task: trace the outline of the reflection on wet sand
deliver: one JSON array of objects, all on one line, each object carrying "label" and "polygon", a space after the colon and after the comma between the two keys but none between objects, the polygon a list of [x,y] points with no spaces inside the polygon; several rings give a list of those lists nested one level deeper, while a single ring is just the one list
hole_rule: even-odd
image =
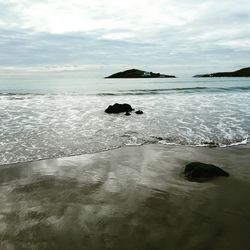
[{"label": "reflection on wet sand", "polygon": [[[250,202],[248,198],[248,192],[250,188],[249,147],[217,148],[167,147],[160,145],[148,145],[141,147],[129,147],[96,154],[4,166],[0,170],[0,249],[125,249],[140,249],[144,250],[169,249],[219,249],[248,249],[250,241],[248,236],[250,229]],[[186,163],[195,160],[207,162],[219,165],[232,174],[230,178],[219,178],[208,183],[197,183],[185,181],[181,173]]]}]

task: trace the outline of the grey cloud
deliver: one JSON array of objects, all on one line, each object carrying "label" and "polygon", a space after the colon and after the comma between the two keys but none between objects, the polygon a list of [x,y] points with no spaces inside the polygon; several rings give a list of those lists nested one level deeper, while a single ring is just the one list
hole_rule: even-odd
[{"label": "grey cloud", "polygon": [[59,34],[55,34],[41,33],[37,34],[27,30],[0,30],[0,55],[1,53],[0,62],[1,65],[28,65],[33,64],[66,63],[82,63],[105,62],[110,63],[110,60],[117,62],[124,60],[128,60],[132,57],[146,50],[152,46],[146,43],[144,44],[134,43],[123,41],[117,41],[101,40],[97,38],[85,36],[86,35],[77,33]]},{"label": "grey cloud", "polygon": [[[214,1],[203,1],[208,5],[197,6],[197,10],[202,12],[197,14],[195,19],[178,26],[161,26],[151,30],[147,30],[141,27],[141,36],[138,30],[133,39],[115,40],[102,39],[106,34],[124,32],[134,32],[134,31],[123,29],[113,29],[103,30],[97,29],[90,32],[66,33],[62,34],[38,33],[30,29],[25,29],[16,25],[21,19],[18,14],[17,9],[8,4],[1,4],[0,12],[1,20],[5,25],[0,28],[0,66],[30,66],[56,64],[94,64],[111,65],[125,65],[143,67],[152,67],[152,71],[158,68],[170,70],[166,73],[178,73],[184,72],[191,75],[198,72],[209,72],[215,70],[219,70],[236,69],[240,66],[250,66],[249,58],[250,52],[250,47],[246,45],[250,42],[250,4],[243,0],[239,1],[236,9],[236,3],[232,1],[222,1],[218,4]],[[178,4],[181,6],[193,8],[198,1],[187,1]],[[242,43],[241,46],[237,47],[237,43]],[[235,43],[234,47],[229,43]],[[178,5],[174,0],[174,4]]]}]

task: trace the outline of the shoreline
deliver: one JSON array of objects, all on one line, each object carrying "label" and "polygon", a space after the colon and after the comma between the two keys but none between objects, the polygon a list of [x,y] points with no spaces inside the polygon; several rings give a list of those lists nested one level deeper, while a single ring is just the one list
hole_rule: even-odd
[{"label": "shoreline", "polygon": [[[250,154],[249,144],[224,148],[169,146],[157,144],[139,146],[130,146],[98,153],[44,160],[26,163],[16,163],[0,168],[0,249],[84,249],[94,250],[101,249],[136,249],[140,250],[151,249],[164,249],[197,250],[204,249],[223,250],[248,249],[250,242],[248,234],[250,230],[250,202],[248,198],[248,191],[250,187],[250,170],[249,166]],[[214,179],[204,183],[190,182],[185,179],[182,173],[185,165],[193,161],[198,161],[214,164],[229,172],[231,177]]]},{"label": "shoreline", "polygon": [[233,143],[229,145],[225,145],[219,146],[215,145],[215,146],[207,144],[191,145],[186,145],[171,143],[163,143],[159,141],[155,143],[132,144],[123,145],[118,147],[106,149],[100,151],[94,152],[79,153],[79,154],[68,155],[55,157],[51,157],[38,159],[24,161],[20,161],[7,163],[0,164],[0,168],[4,166],[4,167],[8,167],[9,165],[27,163],[37,162],[47,160],[52,160],[68,158],[80,156],[97,154],[109,151],[122,149],[128,147],[142,147],[152,145],[162,145],[166,147],[173,147],[202,148],[209,148],[207,149],[216,148],[239,148],[237,147],[246,148],[250,148],[250,143],[247,138],[241,142]]}]

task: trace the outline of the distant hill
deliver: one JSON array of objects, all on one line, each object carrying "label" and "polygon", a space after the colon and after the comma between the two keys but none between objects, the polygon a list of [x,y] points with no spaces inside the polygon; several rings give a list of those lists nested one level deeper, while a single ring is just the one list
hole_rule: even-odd
[{"label": "distant hill", "polygon": [[244,68],[233,72],[222,72],[206,74],[196,75],[192,77],[250,77],[250,67],[246,67],[248,68]]},{"label": "distant hill", "polygon": [[130,69],[125,71],[116,73],[104,78],[175,78],[175,76],[162,74],[158,73],[149,72],[136,69]]}]

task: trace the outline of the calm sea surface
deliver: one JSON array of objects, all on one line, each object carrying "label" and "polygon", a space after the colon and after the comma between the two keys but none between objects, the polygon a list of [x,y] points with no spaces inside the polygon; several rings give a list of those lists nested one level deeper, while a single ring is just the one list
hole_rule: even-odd
[{"label": "calm sea surface", "polygon": [[[202,78],[150,79],[84,79],[75,74],[59,74],[39,75],[31,76],[0,76],[0,164],[19,162],[97,152],[109,149],[131,145],[140,145],[150,143],[174,144],[202,146],[212,145],[221,146],[227,146],[246,142],[250,132],[250,78],[214,78],[210,79]],[[144,110],[144,115],[133,114],[128,117],[123,114],[115,115],[108,115],[104,111],[108,105],[116,103],[129,103],[136,109]]]}]

